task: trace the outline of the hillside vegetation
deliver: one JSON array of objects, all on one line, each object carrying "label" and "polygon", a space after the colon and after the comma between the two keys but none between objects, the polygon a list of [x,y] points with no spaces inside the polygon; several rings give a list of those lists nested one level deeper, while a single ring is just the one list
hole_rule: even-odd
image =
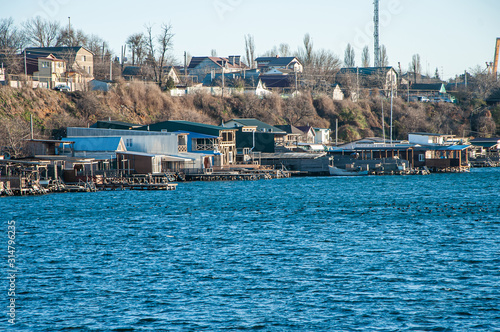
[{"label": "hillside vegetation", "polygon": [[[156,85],[128,84],[121,82],[108,92],[84,92],[64,93],[50,90],[25,88],[17,89],[6,87],[0,88],[0,143],[3,148],[8,147],[15,149],[17,145],[23,145],[18,141],[29,137],[29,127],[30,115],[33,115],[35,132],[38,138],[59,138],[64,136],[64,128],[70,126],[88,126],[97,120],[108,119],[143,124],[167,120],[186,120],[217,125],[232,118],[256,118],[273,125],[281,124],[308,125],[335,129],[335,119],[339,120],[339,140],[350,141],[364,137],[382,136],[382,102],[384,111],[386,135],[389,136],[390,110],[390,101],[379,98],[366,98],[356,103],[349,100],[335,101],[327,95],[313,97],[306,92],[297,97],[282,98],[278,95],[261,98],[251,95],[242,94],[224,98],[201,94],[179,97],[173,97],[161,91]],[[393,107],[394,139],[406,139],[409,132],[420,131],[439,133],[451,133],[459,136],[473,134],[491,135],[498,134],[495,129],[500,127],[500,108],[485,108],[483,102],[462,100],[459,104],[407,103],[399,98],[394,98]]]}]

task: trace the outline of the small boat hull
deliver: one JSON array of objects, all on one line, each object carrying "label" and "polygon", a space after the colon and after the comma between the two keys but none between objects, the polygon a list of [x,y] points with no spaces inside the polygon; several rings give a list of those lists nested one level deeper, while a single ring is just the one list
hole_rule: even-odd
[{"label": "small boat hull", "polygon": [[364,176],[368,175],[368,171],[366,170],[356,169],[350,170],[338,168],[334,166],[329,166],[329,171],[330,175],[335,176]]}]

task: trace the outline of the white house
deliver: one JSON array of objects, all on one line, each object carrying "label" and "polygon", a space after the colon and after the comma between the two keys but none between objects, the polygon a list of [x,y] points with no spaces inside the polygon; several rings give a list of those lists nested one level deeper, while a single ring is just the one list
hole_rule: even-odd
[{"label": "white house", "polygon": [[432,133],[426,133],[419,132],[415,133],[409,133],[409,143],[413,144],[417,144],[425,146],[444,145],[450,145],[454,143],[453,139],[455,135],[436,134]]},{"label": "white house", "polygon": [[330,129],[320,128],[314,128],[315,134],[314,139],[314,143],[317,144],[329,144],[330,138]]},{"label": "white house", "polygon": [[334,89],[332,97],[333,97],[333,100],[344,100],[345,96],[340,87],[337,83]]}]

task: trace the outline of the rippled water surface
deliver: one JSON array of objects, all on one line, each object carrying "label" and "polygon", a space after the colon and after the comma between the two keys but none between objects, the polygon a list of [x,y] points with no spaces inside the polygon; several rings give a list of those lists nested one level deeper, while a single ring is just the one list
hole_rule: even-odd
[{"label": "rippled water surface", "polygon": [[[7,263],[7,221],[16,220],[16,261],[20,273],[16,282],[16,326],[9,326],[5,308],[0,323],[0,330],[39,331],[193,331],[248,330],[279,331],[500,331],[500,169],[486,169],[464,174],[446,174],[414,177],[302,178],[248,182],[180,183],[176,192],[105,192],[78,194],[55,194],[37,197],[1,198],[4,267]],[[4,307],[8,306],[8,281],[4,279]]]}]

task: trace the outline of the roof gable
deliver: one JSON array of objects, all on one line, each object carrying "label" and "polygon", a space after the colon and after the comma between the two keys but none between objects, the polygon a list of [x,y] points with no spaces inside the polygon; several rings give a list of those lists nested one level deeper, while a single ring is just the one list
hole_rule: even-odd
[{"label": "roof gable", "polygon": [[286,132],[281,129],[263,122],[254,118],[236,118],[238,119],[233,119],[228,122],[232,121],[242,125],[243,126],[257,127],[257,131],[261,131],[268,132],[284,134]]},{"label": "roof gable", "polygon": [[315,131],[313,127],[309,126],[297,126],[296,128],[300,130],[305,134],[309,133],[309,132],[313,134],[315,137]]},{"label": "roof gable", "polygon": [[301,130],[296,127],[292,125],[276,125],[277,128],[281,129],[287,133],[288,134],[302,135],[303,133]]}]

